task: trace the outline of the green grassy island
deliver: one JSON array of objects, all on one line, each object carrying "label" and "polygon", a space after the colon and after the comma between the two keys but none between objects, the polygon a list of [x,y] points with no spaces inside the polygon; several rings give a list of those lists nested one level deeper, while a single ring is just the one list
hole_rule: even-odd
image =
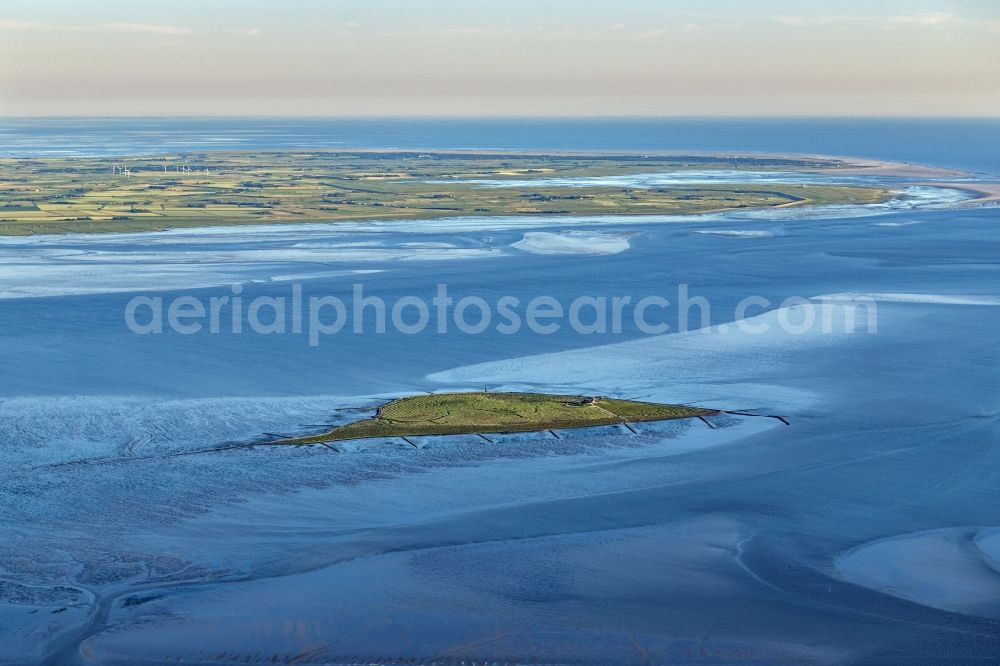
[{"label": "green grassy island", "polygon": [[834,172],[852,166],[839,160],[811,158],[637,155],[505,154],[482,152],[425,153],[384,151],[324,152],[283,152],[209,153],[142,157],[0,158],[0,235],[71,233],[140,232],[182,227],[440,218],[462,216],[531,215],[623,215],[688,214],[737,209],[830,204],[867,204],[885,201],[893,196],[886,187],[832,184],[756,183],[749,176],[746,182],[695,183],[643,188],[613,183],[575,188],[571,179],[696,170]]},{"label": "green grassy island", "polygon": [[531,393],[471,392],[422,395],[398,399],[381,406],[374,417],[342,425],[326,433],[313,436],[282,440],[278,444],[314,444],[367,438],[494,433],[528,432],[697,417],[715,414],[714,410],[678,405],[661,404],[610,398]]}]

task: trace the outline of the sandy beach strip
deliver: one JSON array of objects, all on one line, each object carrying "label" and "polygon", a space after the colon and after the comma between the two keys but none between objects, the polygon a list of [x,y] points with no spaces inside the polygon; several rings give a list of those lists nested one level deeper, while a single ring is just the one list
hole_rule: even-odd
[{"label": "sandy beach strip", "polygon": [[934,183],[924,183],[929,186],[947,188],[961,190],[975,194],[975,197],[962,202],[958,205],[965,207],[976,207],[991,204],[1000,204],[1000,183],[979,182],[967,183],[933,182]]},{"label": "sandy beach strip", "polygon": [[829,167],[818,167],[815,171],[828,174],[889,176],[923,178],[944,178],[969,176],[969,174],[961,170],[904,162],[897,162],[849,157],[840,158],[816,155],[811,157],[818,159],[840,159],[844,162],[844,166]]}]

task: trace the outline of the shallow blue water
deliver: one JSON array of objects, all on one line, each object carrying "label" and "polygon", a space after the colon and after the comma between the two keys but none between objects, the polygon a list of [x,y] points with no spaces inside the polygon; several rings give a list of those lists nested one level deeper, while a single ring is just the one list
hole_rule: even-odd
[{"label": "shallow blue water", "polygon": [[209,150],[259,150],[345,148],[572,150],[629,150],[756,151],[838,155],[890,159],[1000,172],[1000,119],[522,119],[274,119],[191,118],[135,119],[28,119],[0,118],[0,156],[65,155],[126,155]]},{"label": "shallow blue water", "polygon": [[[462,658],[514,663],[987,663],[1000,657],[1000,601],[975,595],[996,585],[998,566],[972,537],[1000,524],[1000,208],[946,208],[775,215],[748,213],[679,219],[485,220],[8,239],[0,246],[0,452],[3,460],[0,613],[0,658],[107,663],[278,660],[309,653],[317,663],[439,663]],[[738,301],[753,294],[766,298],[765,321],[785,298],[850,293],[879,294],[877,332],[743,335],[733,330],[649,337],[626,319],[622,333],[583,336],[565,328],[553,334],[338,334],[311,348],[305,335],[194,334],[134,335],[122,315],[133,295],[220,297],[242,282],[245,298],[286,295],[297,280],[307,295],[349,296],[354,282],[391,303],[406,294],[428,298],[445,282],[455,297],[616,296],[674,295],[682,282],[711,304],[711,324],[731,324]],[[363,145],[748,149],[855,154],[997,170],[995,123],[795,121],[600,123],[394,123],[314,124],[310,131]],[[721,417],[715,431],[696,421],[629,433],[603,431],[471,441],[392,442],[330,450],[257,448],[189,455],[204,448],[258,441],[270,433],[309,432],[351,416],[337,408],[372,404],[387,394],[484,385],[588,390],[788,416],[790,426],[757,417]],[[117,135],[111,123],[96,123],[83,140],[78,123],[47,134],[45,149],[166,150],[159,120],[153,138]],[[614,254],[536,254],[517,246],[531,233],[560,238],[628,239],[628,248]],[[202,150],[223,121],[170,121],[168,134]],[[308,138],[242,138],[248,148],[327,144],[292,121]],[[862,549],[892,538],[889,557]],[[859,548],[864,566],[839,568]],[[231,123],[241,137],[252,121]]]}]

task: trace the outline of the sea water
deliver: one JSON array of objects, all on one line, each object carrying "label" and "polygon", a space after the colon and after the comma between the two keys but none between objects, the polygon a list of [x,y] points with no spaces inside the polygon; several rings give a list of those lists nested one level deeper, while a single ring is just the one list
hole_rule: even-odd
[{"label": "sea water", "polygon": [[[7,659],[105,662],[311,659],[323,663],[459,659],[520,663],[912,662],[914,658],[995,658],[999,655],[997,585],[996,534],[1000,501],[1000,305],[1000,208],[968,208],[936,190],[931,205],[648,218],[488,219],[174,231],[166,233],[0,239],[0,514],[0,655]],[[3,121],[0,149],[9,155],[129,154],[184,150],[352,147],[793,151],[909,160],[997,173],[1000,135],[995,121],[443,121],[149,120]],[[136,335],[126,325],[124,310],[133,297],[232,296],[237,283],[244,299],[287,296],[297,283],[306,295],[350,298],[355,284],[391,303],[409,295],[430,300],[445,283],[454,297],[531,299],[660,295],[675,301],[679,284],[712,305],[706,328],[651,336],[627,319],[621,331],[533,333],[340,332],[312,346],[307,335],[234,333],[227,318],[219,333]],[[396,394],[481,387],[564,390],[700,404],[758,415],[646,425],[635,435],[618,429],[500,437],[491,446],[477,437],[353,443],[342,449],[243,447],[276,435],[321,431]],[[753,325],[777,322],[786,298],[805,298],[797,313],[863,294],[877,305],[877,330],[831,330],[747,332],[735,324],[738,305],[749,295],[769,301],[745,316]]]}]

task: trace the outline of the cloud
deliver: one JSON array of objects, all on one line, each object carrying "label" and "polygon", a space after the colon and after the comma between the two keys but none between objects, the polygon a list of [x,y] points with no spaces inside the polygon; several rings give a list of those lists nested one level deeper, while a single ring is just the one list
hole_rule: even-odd
[{"label": "cloud", "polygon": [[798,27],[821,26],[849,22],[857,18],[850,15],[835,15],[831,16],[813,16],[809,17],[799,16],[779,16],[771,17],[774,21],[786,26],[793,27]]},{"label": "cloud", "polygon": [[681,28],[683,32],[697,34],[701,34],[714,32],[738,30],[744,26],[740,23],[734,22],[719,22],[717,23],[687,23]]},{"label": "cloud", "polygon": [[985,31],[995,33],[1000,33],[1000,19],[977,18],[973,19],[960,17],[952,14],[937,12],[931,13],[894,16],[888,18],[889,22],[896,25],[913,25],[927,27],[943,27],[950,26]]},{"label": "cloud", "polygon": [[511,29],[501,26],[453,26],[444,28],[443,32],[454,35],[483,36],[502,36],[511,34]]},{"label": "cloud", "polygon": [[739,30],[744,27],[742,23],[730,21],[720,21],[716,22],[690,22],[668,28],[656,28],[647,30],[639,33],[638,37],[645,39],[650,39],[664,36],[664,35],[681,33],[692,34],[703,34]]},{"label": "cloud", "polygon": [[0,20],[0,28],[11,30],[25,30],[42,29],[45,27],[40,24],[32,22],[13,20]]},{"label": "cloud", "polygon": [[[109,22],[94,24],[86,24],[70,25],[46,23],[9,19],[0,21],[0,29],[30,31],[67,32],[102,33],[129,33],[152,34],[168,36],[178,36],[191,35],[197,33],[194,29],[185,26],[152,24],[129,22]],[[236,27],[225,30],[226,33],[252,37],[262,34],[263,30],[257,27]],[[346,27],[357,27],[358,23],[351,22],[342,24]]]},{"label": "cloud", "polygon": [[913,15],[893,16],[888,18],[888,22],[899,24],[906,24],[926,26],[936,26],[960,21],[957,17],[951,14],[941,13],[936,13],[917,14]]},{"label": "cloud", "polygon": [[897,29],[909,26],[920,28],[949,28],[987,31],[1000,34],[1000,19],[973,19],[942,12],[928,12],[913,14],[888,16],[853,14],[825,15],[781,15],[771,17],[773,21],[788,27],[817,27],[843,25],[868,25],[891,29]]},{"label": "cloud", "polygon": [[[88,27],[96,32],[117,32],[148,33],[166,35],[181,35],[192,34],[194,31],[190,28],[178,26],[145,24],[126,22],[112,22]],[[88,26],[84,26],[82,29],[87,30]]]},{"label": "cloud", "polygon": [[126,22],[110,22],[98,24],[76,25],[64,25],[15,20],[0,20],[0,28],[11,30],[64,32],[136,33],[141,33],[165,35],[186,35],[195,32],[190,28],[181,26],[161,25]]}]

